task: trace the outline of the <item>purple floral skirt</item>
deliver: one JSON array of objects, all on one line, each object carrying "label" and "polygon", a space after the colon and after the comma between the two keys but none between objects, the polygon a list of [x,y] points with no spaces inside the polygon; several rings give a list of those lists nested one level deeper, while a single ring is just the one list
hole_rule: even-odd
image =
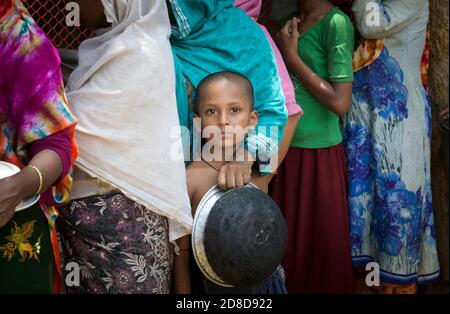
[{"label": "purple floral skirt", "polygon": [[[86,198],[73,201],[61,209],[61,213],[58,225],[61,236],[63,255],[63,285],[67,293],[117,294],[166,294],[170,292],[171,276],[173,260],[173,248],[169,241],[168,222],[166,218],[156,214],[126,197],[119,191],[114,191],[103,195]],[[79,280],[74,272],[79,270]]]}]

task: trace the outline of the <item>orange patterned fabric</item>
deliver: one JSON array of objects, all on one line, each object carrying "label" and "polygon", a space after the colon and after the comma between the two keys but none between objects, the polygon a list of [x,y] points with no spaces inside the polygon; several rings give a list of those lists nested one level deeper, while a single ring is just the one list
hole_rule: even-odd
[{"label": "orange patterned fabric", "polygon": [[402,285],[394,284],[390,284],[382,283],[382,285],[381,289],[383,294],[416,294],[417,292],[417,284]]},{"label": "orange patterned fabric", "polygon": [[371,40],[367,39],[362,41],[362,42],[355,51],[353,57],[353,68],[355,72],[360,70],[365,67],[373,63],[380,55],[384,47],[384,40]]},{"label": "orange patterned fabric", "polygon": [[421,76],[423,85],[427,93],[429,93],[428,70],[429,72],[429,60],[431,44],[430,43],[430,33],[431,32],[427,31],[426,39],[426,43],[421,63]]}]

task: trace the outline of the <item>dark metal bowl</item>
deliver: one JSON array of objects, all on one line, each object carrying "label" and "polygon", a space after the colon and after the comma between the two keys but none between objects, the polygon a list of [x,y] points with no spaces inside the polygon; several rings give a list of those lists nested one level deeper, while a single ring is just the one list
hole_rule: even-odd
[{"label": "dark metal bowl", "polygon": [[225,287],[249,287],[259,284],[273,273],[282,260],[287,244],[287,225],[278,207],[270,197],[252,184],[225,192],[216,187],[212,188],[204,197],[198,206],[194,220],[192,236],[192,244],[194,256],[198,266],[206,278],[215,284]]}]

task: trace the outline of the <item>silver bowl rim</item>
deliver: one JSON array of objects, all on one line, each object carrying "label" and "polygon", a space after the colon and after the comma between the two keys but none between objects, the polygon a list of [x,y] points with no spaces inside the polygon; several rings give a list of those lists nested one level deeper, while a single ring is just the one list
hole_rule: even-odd
[{"label": "silver bowl rim", "polygon": [[[207,219],[211,210],[219,199],[229,191],[223,191],[216,185],[211,188],[204,196],[197,207],[192,228],[192,237],[191,242],[194,258],[199,268],[205,277],[212,282],[220,286],[230,288],[235,286],[226,283],[213,269],[209,263],[205,250],[204,239],[203,237]],[[245,187],[249,188],[250,187],[260,189],[254,183],[248,183]]]}]

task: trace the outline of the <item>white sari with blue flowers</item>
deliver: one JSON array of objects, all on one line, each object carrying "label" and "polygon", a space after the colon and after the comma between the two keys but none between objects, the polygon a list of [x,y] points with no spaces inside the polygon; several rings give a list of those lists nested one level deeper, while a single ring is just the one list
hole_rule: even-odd
[{"label": "white sari with blue flowers", "polygon": [[352,108],[344,120],[344,132],[349,172],[349,206],[353,261],[355,266],[363,266],[372,260],[379,264],[383,283],[408,284],[433,280],[439,276],[439,266],[437,254],[432,201],[430,167],[431,113],[430,105],[421,81],[420,63],[425,44],[428,15],[428,0],[394,0],[376,1],[380,7],[380,23],[373,25],[367,24],[369,14],[374,14],[368,9],[372,0],[355,0],[353,8],[358,29],[364,38],[383,40],[384,44],[372,61],[355,70]]}]

